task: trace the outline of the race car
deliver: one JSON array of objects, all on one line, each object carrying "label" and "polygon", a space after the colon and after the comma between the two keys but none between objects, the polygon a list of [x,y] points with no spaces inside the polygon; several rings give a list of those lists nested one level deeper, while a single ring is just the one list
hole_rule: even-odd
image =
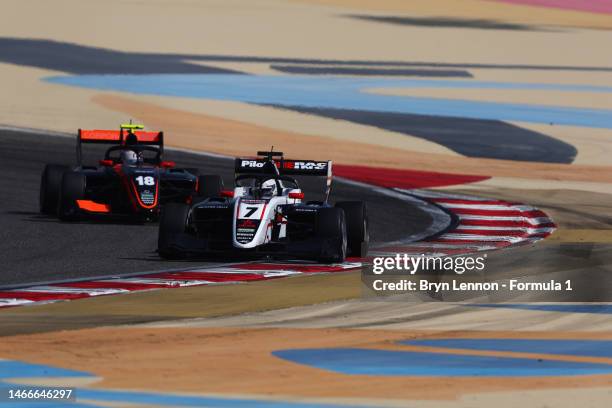
[{"label": "race car", "polygon": [[[223,191],[219,197],[211,197],[192,205],[181,203],[170,203],[163,209],[159,223],[158,252],[162,258],[172,259],[188,257],[231,256],[286,258],[331,263],[343,262],[347,256],[364,257],[367,253],[369,240],[366,204],[360,201],[341,201],[332,206],[329,202],[332,180],[332,161],[296,160],[283,159],[283,152],[258,152],[258,158],[236,158],[235,163],[235,190]],[[324,201],[304,201],[304,194],[293,176],[323,176],[327,178]]]},{"label": "race car", "polygon": [[[42,214],[57,215],[62,221],[74,221],[90,216],[119,216],[134,222],[154,221],[158,219],[161,206],[171,202],[187,203],[218,195],[223,187],[221,176],[215,175],[200,175],[197,169],[175,168],[175,162],[163,161],[164,145],[164,132],[143,131],[143,125],[130,124],[121,124],[119,130],[78,130],[76,166],[46,164],[42,174],[40,188],[40,210]],[[82,145],[87,143],[112,144],[106,151],[98,166],[83,165]]]}]

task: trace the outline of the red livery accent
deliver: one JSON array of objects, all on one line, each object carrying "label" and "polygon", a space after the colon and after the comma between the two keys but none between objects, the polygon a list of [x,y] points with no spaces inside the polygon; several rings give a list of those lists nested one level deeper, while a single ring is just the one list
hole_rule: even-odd
[{"label": "red livery accent", "polygon": [[302,192],[297,193],[293,192],[288,194],[288,197],[294,199],[303,199],[305,196],[306,195]]},{"label": "red livery accent", "polygon": [[[120,142],[122,141],[121,135],[119,130],[91,130],[79,129],[80,140],[83,142],[105,142],[109,143]],[[146,131],[137,131],[132,132],[136,135],[139,143],[144,143],[155,144],[160,143],[162,139],[162,132]]]},{"label": "red livery accent", "polygon": [[77,205],[80,209],[92,212],[103,213],[109,213],[111,209],[109,205],[101,203],[97,203],[93,201],[89,200],[76,200]]}]

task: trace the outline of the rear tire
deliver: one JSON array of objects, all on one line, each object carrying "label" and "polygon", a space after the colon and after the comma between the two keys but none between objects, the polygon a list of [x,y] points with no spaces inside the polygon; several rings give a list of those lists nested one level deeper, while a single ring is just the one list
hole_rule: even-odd
[{"label": "rear tire", "polygon": [[85,194],[86,178],[82,173],[68,171],[63,174],[59,198],[58,211],[58,216],[60,220],[69,222],[78,220],[79,211],[75,200],[83,199]]},{"label": "rear tire", "polygon": [[346,223],[348,246],[348,255],[355,257],[365,257],[367,254],[369,243],[369,238],[367,208],[365,203],[360,201],[345,201],[336,203],[336,208],[342,208],[344,211],[346,219]]},{"label": "rear tire", "polygon": [[68,171],[70,167],[63,165],[47,164],[42,172],[41,179],[39,199],[39,206],[41,214],[52,215],[57,215],[59,196],[61,187],[62,179],[64,172]]},{"label": "rear tire", "polygon": [[224,187],[223,179],[218,175],[200,175],[198,178],[198,190],[194,197],[196,202],[202,201],[207,198],[214,197],[220,197],[222,191]]},{"label": "rear tire", "polygon": [[318,238],[324,243],[318,258],[318,261],[322,263],[340,263],[345,261],[347,250],[347,240],[345,216],[343,209],[339,208],[321,208],[317,214],[317,220],[316,229]]},{"label": "rear tire", "polygon": [[167,203],[162,209],[159,224],[158,247],[158,252],[161,257],[167,259],[176,259],[180,257],[176,250],[172,248],[172,244],[176,235],[186,231],[187,220],[190,209],[190,206],[182,203]]}]

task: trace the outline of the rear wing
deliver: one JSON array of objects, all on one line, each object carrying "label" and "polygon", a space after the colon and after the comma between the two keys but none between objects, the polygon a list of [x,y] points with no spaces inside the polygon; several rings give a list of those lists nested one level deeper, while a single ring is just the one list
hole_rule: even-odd
[{"label": "rear wing", "polygon": [[274,170],[270,166],[270,162],[274,163],[279,175],[292,175],[315,176],[331,176],[332,166],[332,161],[297,160],[281,159],[271,161],[267,159],[237,158],[235,161],[235,173],[238,174],[274,174]]},{"label": "rear wing", "polygon": [[[77,140],[77,161],[78,165],[82,165],[82,143],[109,144],[124,145],[126,136],[130,133],[130,129],[125,129],[123,128],[119,130],[94,130],[78,129]],[[137,144],[142,145],[154,145],[159,146],[162,153],[164,142],[163,132],[146,131],[142,130],[137,130],[132,132],[137,137]]]},{"label": "rear wing", "polygon": [[[332,177],[332,161],[296,160],[284,159],[281,152],[257,152],[260,156],[265,155],[269,157],[265,158],[235,158],[235,174],[262,174],[285,175],[318,176],[327,178],[326,199],[326,203],[331,191]],[[275,160],[272,156],[280,156],[280,158]]]}]

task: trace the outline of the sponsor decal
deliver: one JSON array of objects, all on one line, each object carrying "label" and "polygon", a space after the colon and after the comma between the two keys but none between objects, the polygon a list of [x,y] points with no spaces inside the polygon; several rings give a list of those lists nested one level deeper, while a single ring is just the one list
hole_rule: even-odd
[{"label": "sponsor decal", "polygon": [[[291,170],[326,170],[329,162],[323,161],[303,161],[285,160],[278,162],[274,162],[277,168],[281,168]],[[265,160],[245,159],[240,161],[240,166],[244,168],[248,168],[259,169],[263,168],[266,162]]]},{"label": "sponsor decal", "polygon": [[254,238],[257,232],[260,222],[259,220],[245,219],[239,219],[236,223],[236,232],[235,230],[236,241],[243,244],[251,242]]},{"label": "sponsor decal", "polygon": [[241,203],[250,204],[264,204],[268,202],[267,200],[246,199],[243,199],[242,198]]},{"label": "sponsor decal", "polygon": [[197,208],[216,209],[225,209],[229,208],[229,204],[219,203],[211,203],[207,202],[209,203],[202,203],[197,205]]},{"label": "sponsor decal", "polygon": [[140,194],[141,199],[144,204],[149,205],[153,204],[155,200],[155,196],[153,191],[148,190],[142,190]]},{"label": "sponsor decal", "polygon": [[304,170],[326,170],[328,162],[301,161],[288,161],[284,163],[283,167],[289,169]]},{"label": "sponsor decal", "polygon": [[241,166],[243,167],[258,168],[262,168],[266,162],[254,160],[242,160],[241,162]]},{"label": "sponsor decal", "polygon": [[295,212],[317,212],[317,209],[313,208],[303,208],[297,207],[292,210]]},{"label": "sponsor decal", "polygon": [[237,228],[243,228],[241,229],[250,228],[255,228],[257,227],[257,223],[255,221],[248,219],[242,219],[244,220],[239,220],[237,224]]}]

